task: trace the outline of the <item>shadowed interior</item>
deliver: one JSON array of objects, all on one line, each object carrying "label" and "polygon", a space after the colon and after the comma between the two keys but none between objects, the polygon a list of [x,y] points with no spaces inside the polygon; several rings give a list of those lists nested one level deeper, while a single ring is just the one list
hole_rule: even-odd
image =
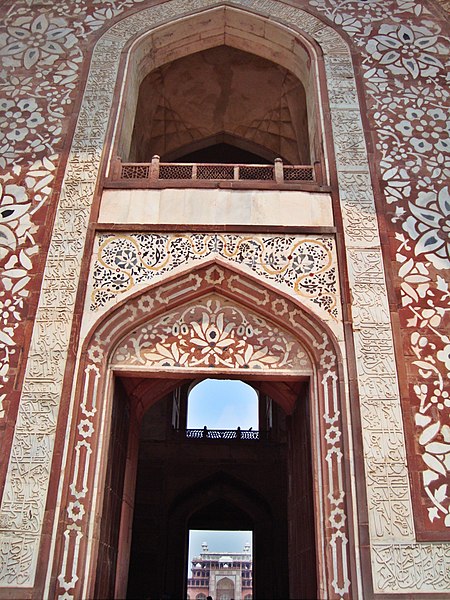
[{"label": "shadowed interior", "polygon": [[[109,527],[102,528],[98,567],[97,589],[98,597],[109,597],[116,577],[128,576],[128,598],[184,597],[186,588],[186,566],[189,529],[245,529],[254,531],[254,595],[258,598],[314,597],[316,590],[316,572],[314,518],[307,388],[304,383],[298,385],[296,408],[288,417],[274,401],[270,422],[266,415],[268,397],[260,392],[260,429],[266,433],[258,441],[232,440],[192,440],[185,437],[188,392],[191,382],[182,385],[152,404],[143,417],[140,429],[135,465],[127,464],[126,455],[122,450],[126,445],[128,422],[128,436],[135,436],[136,402],[127,392],[122,380],[129,389],[133,389],[132,379],[117,380],[112,419],[112,433],[108,464],[113,465],[108,473],[102,520]],[[120,546],[124,525],[120,524],[121,498],[130,497],[134,491],[127,488],[127,469],[137,469],[129,569]],[[173,428],[174,395],[180,399],[179,427]],[[121,535],[111,535],[110,523],[116,523],[114,531],[121,529]],[[264,382],[251,382],[256,389],[265,387]],[[160,388],[160,380],[153,380],[155,392]],[[277,382],[270,385],[276,392]],[[284,386],[280,383],[281,394]]]},{"label": "shadowed interior", "polygon": [[[129,158],[129,162],[149,162],[155,153],[165,160],[184,162],[198,162],[189,158],[192,153],[201,162],[261,162],[262,158],[257,148],[264,148],[265,159],[279,157],[292,164],[310,164],[309,139],[305,90],[300,80],[285,68],[270,61],[247,52],[223,45],[189,55],[165,64],[149,73],[140,85]],[[213,141],[209,149],[205,148],[200,152],[197,145],[206,139]],[[241,142],[228,148],[233,137]],[[228,145],[221,145],[225,136]],[[256,154],[253,158],[244,152]]]}]

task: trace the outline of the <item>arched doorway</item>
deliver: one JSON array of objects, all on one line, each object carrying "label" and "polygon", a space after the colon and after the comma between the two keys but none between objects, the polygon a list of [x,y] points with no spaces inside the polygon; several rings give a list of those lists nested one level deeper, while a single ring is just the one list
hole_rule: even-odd
[{"label": "arched doorway", "polygon": [[218,600],[232,600],[235,595],[235,586],[232,580],[228,577],[222,577],[217,581],[216,588],[216,592]]},{"label": "arched doorway", "polygon": [[[134,508],[133,490],[138,454],[139,424],[146,410],[192,376],[214,372],[225,374],[232,368],[234,375],[256,380],[259,389],[274,399],[290,417],[308,425],[312,433],[299,430],[287,453],[287,470],[290,488],[286,522],[289,530],[288,554],[290,596],[299,598],[301,571],[294,570],[308,550],[301,546],[302,529],[308,520],[304,499],[314,506],[316,552],[313,565],[318,579],[318,595],[322,586],[331,597],[345,597],[349,588],[347,547],[349,540],[346,522],[346,497],[344,485],[340,392],[340,370],[337,349],[332,336],[320,322],[303,308],[266,287],[254,286],[251,278],[242,274],[237,281],[233,271],[220,265],[204,265],[128,300],[116,308],[93,330],[86,345],[84,365],[80,373],[77,392],[83,400],[75,416],[78,436],[73,440],[65,494],[67,499],[61,539],[65,540],[59,568],[61,586],[78,586],[75,580],[66,581],[69,560],[77,548],[77,562],[70,566],[90,573],[83,581],[93,587],[88,595],[101,597],[102,585],[119,597],[128,573],[130,530]],[[108,460],[108,446],[116,451],[125,445],[114,442],[114,406],[119,406],[119,414],[129,415],[127,450],[120,477],[119,461]],[[304,452],[307,437],[314,440],[311,449],[314,484],[304,489],[291,483],[304,480],[299,453]],[[109,508],[118,500],[114,513],[120,522],[115,541],[108,537],[111,523]],[[309,382],[310,417],[301,414],[309,404],[298,400],[303,382]],[[128,392],[130,403],[122,402],[120,385],[112,385],[119,376],[122,383],[130,379],[134,382]],[[124,493],[120,496],[108,482],[107,469],[113,463],[111,475],[117,482],[122,476]],[[208,339],[213,327],[221,341],[231,339],[232,343],[220,346]],[[86,501],[97,508],[84,520]],[[288,323],[275,311],[274,306],[290,316]],[[164,376],[155,388],[154,378],[158,373]],[[252,301],[249,297],[250,289],[256,295]],[[332,573],[325,580],[321,573]],[[123,415],[116,420],[124,424]],[[175,594],[182,590],[177,584]],[[176,289],[176,301],[171,298]],[[298,519],[301,513],[307,520]]]},{"label": "arched doorway", "polygon": [[[254,545],[254,573],[253,584],[256,597],[271,599],[289,597],[289,586],[294,587],[294,573],[289,573],[290,560],[289,555],[288,526],[292,534],[296,528],[293,514],[298,510],[302,516],[302,531],[297,532],[295,560],[300,559],[302,564],[302,577],[298,584],[302,597],[314,597],[316,593],[316,570],[313,496],[309,420],[300,416],[308,401],[304,382],[291,382],[293,400],[297,406],[292,415],[287,415],[276,402],[271,408],[271,428],[266,430],[261,423],[261,430],[196,430],[172,429],[171,418],[179,388],[150,407],[143,418],[140,437],[132,541],[129,569],[128,598],[158,597],[169,593],[179,598],[186,583],[183,579],[186,571],[186,541],[189,530],[253,531]],[[260,391],[260,408],[263,413],[270,398],[263,391],[268,382],[250,379],[252,386]],[[216,597],[214,580],[209,575],[201,583],[210,587],[211,596]],[[294,457],[292,447],[302,438],[301,451]],[[281,392],[282,385],[272,382],[272,392]],[[238,590],[243,589],[237,576]],[[105,511],[110,501],[104,500]],[[181,402],[181,415],[185,408]]]}]

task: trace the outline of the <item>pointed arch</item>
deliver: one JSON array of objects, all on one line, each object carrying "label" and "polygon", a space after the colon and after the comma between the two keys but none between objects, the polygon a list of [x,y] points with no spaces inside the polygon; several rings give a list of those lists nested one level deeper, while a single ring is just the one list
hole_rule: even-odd
[{"label": "pointed arch", "polygon": [[[342,363],[339,343],[330,326],[299,298],[293,299],[289,293],[246,271],[238,264],[228,263],[220,257],[213,257],[191,265],[135,291],[104,312],[91,327],[84,340],[82,353],[88,352],[95,357],[97,363],[114,360],[113,354],[122,340],[133,331],[153,318],[194,301],[209,294],[217,294],[226,299],[235,300],[243,307],[257,312],[261,317],[265,317],[298,338],[301,330],[301,344],[314,362],[318,362],[320,355],[319,345],[326,339]],[[104,343],[97,356],[97,345],[103,338]]]},{"label": "pointed arch", "polygon": [[[129,157],[132,142],[133,120],[139,100],[139,87],[147,75],[164,65],[203,51],[212,49],[223,45],[275,63],[294,75],[304,89],[308,122],[309,153],[313,162],[322,162],[322,153],[327,163],[328,150],[322,146],[324,124],[318,100],[322,93],[318,68],[321,49],[314,39],[312,23],[308,23],[308,16],[319,23],[318,19],[305,13],[305,28],[292,26],[288,18],[272,18],[269,23],[264,21],[264,16],[257,6],[244,6],[227,1],[211,4],[206,2],[201,6],[192,6],[191,11],[181,10],[178,17],[171,14],[171,18],[157,27],[148,27],[144,32],[140,26],[128,40],[129,56],[125,69],[125,75],[119,92],[122,100],[117,127],[112,138],[112,156]],[[186,133],[180,146],[188,145],[189,141],[202,142],[202,136],[198,136],[201,127]],[[342,51],[344,45],[338,36],[333,34],[333,44]],[[265,156],[273,155],[272,148],[263,143]],[[252,144],[254,135],[244,136],[246,143]],[[164,111],[169,111],[171,118],[175,118],[175,112],[165,106]],[[178,148],[172,148],[168,154],[179,155]],[[202,31],[199,35],[192,37],[191,31]],[[183,128],[180,122],[178,129]]]},{"label": "pointed arch", "polygon": [[[98,322],[86,340],[77,380],[77,395],[81,400],[72,417],[75,435],[70,443],[64,488],[64,500],[59,539],[64,540],[58,568],[58,580],[62,588],[69,587],[76,594],[80,584],[73,578],[66,580],[68,558],[74,559],[74,548],[76,544],[78,563],[71,566],[78,573],[91,567],[85,562],[87,556],[95,556],[95,520],[100,508],[100,499],[97,495],[102,488],[102,471],[95,466],[103,463],[111,399],[111,384],[118,351],[123,341],[130,342],[136,329],[156,320],[168,329],[184,324],[170,319],[174,308],[188,306],[195,310],[205,297],[225,298],[231,313],[241,311],[249,323],[256,317],[259,321],[263,340],[265,328],[268,324],[279,327],[275,343],[269,341],[265,347],[266,354],[279,349],[282,334],[289,336],[290,348],[296,341],[307,351],[312,367],[308,373],[314,396],[312,403],[316,439],[321,439],[320,449],[315,449],[315,469],[322,482],[316,492],[316,502],[323,514],[320,536],[322,543],[320,551],[327,570],[333,573],[332,580],[322,583],[331,591],[345,597],[349,591],[347,505],[351,498],[345,486],[343,451],[345,433],[342,427],[341,384],[342,379],[340,354],[336,341],[326,325],[299,304],[245,275],[237,277],[234,269],[217,264],[203,265],[142,290],[113,309]],[[187,367],[159,364],[160,376],[168,369],[180,369],[180,377],[185,379],[188,372],[194,375],[202,370],[191,364]],[[266,368],[260,365],[257,369],[259,379],[278,374],[270,361]],[[285,362],[277,372],[288,379],[291,364]],[[146,349],[152,354],[159,342],[148,337]],[[234,352],[247,351],[247,346],[237,343]],[[290,376],[298,377],[301,372],[294,367]],[[218,372],[226,372],[227,365],[218,365]],[[127,364],[125,371],[132,372],[136,365]],[[85,574],[82,578],[85,582],[92,580]],[[135,343],[136,353],[139,357],[139,345]],[[223,315],[225,326],[229,324]],[[89,511],[88,506],[97,507]]]}]

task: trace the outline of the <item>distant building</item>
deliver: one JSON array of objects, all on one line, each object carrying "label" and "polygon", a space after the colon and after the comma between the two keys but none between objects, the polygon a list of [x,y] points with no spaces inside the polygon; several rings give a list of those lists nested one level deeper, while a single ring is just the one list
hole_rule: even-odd
[{"label": "distant building", "polygon": [[233,553],[209,552],[207,544],[203,542],[201,555],[192,558],[192,577],[188,579],[187,596],[188,600],[205,600],[209,594],[214,600],[252,600],[252,557],[250,551],[250,544],[246,544],[242,553]]}]

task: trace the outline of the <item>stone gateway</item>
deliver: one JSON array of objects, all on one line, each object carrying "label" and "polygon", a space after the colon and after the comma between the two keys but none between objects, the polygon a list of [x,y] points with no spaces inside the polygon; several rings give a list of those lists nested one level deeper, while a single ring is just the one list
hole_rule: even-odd
[{"label": "stone gateway", "polygon": [[[252,576],[245,582],[246,599],[319,598],[341,599],[450,597],[450,291],[450,211],[447,113],[448,3],[443,0],[350,2],[334,0],[64,0],[38,2],[1,3],[0,203],[0,491],[0,599],[187,598],[187,542],[190,529],[247,530],[253,534]],[[240,380],[255,390],[258,406],[258,428],[188,429],[190,391],[205,379]],[[218,562],[214,590],[224,598],[243,586],[241,567],[226,572]]]}]

